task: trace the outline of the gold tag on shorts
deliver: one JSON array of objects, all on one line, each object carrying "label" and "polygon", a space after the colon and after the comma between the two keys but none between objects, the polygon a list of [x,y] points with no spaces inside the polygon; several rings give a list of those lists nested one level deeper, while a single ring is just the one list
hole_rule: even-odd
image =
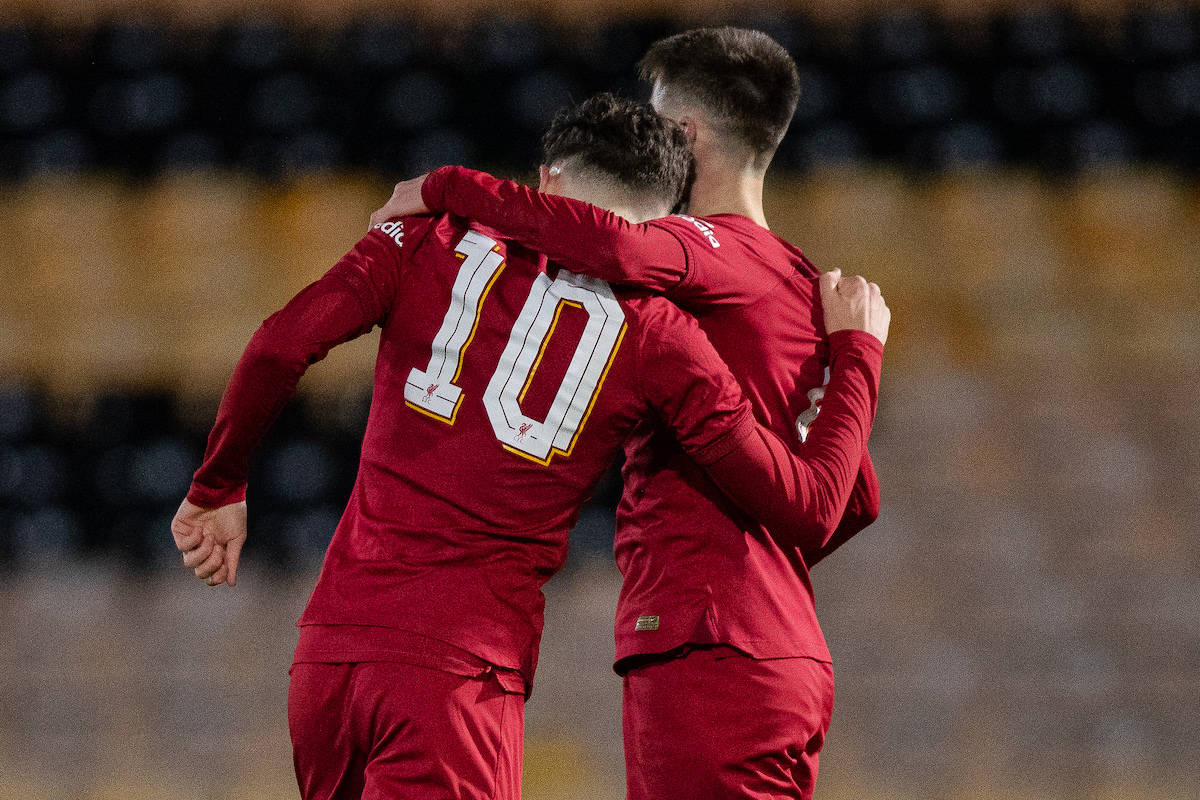
[{"label": "gold tag on shorts", "polygon": [[659,629],[660,619],[659,615],[649,615],[647,616],[639,616],[636,622],[635,631],[655,631]]}]

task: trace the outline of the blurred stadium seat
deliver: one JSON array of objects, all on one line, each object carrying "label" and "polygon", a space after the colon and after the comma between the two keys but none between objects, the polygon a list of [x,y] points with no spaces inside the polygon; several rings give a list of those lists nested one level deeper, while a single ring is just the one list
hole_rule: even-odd
[{"label": "blurred stadium seat", "polygon": [[[766,192],[771,225],[823,266],[866,273],[883,286],[895,315],[873,448],[885,491],[881,521],[813,572],[823,621],[837,663],[839,691],[819,798],[1186,798],[1199,786],[1200,654],[1200,287],[1200,14],[1194,4],[945,5],[910,8],[868,3],[748,10],[735,21],[768,29],[801,63],[804,94]],[[166,525],[201,454],[220,390],[259,321],[351,247],[394,180],[452,161],[513,175],[536,164],[538,132],[555,108],[601,88],[637,92],[634,62],[659,35],[718,17],[667,2],[623,9],[517,4],[500,15],[465,12],[450,28],[416,4],[403,15],[360,4],[324,12],[307,15],[124,13],[80,3],[75,22],[20,1],[0,8],[0,446],[0,682],[0,797],[293,797],[283,705],[294,622],[353,480],[370,397],[373,337],[340,349],[309,375],[253,465],[247,575],[235,592],[210,593],[178,572]],[[614,470],[580,518],[567,571],[550,584],[544,657],[529,717],[528,798],[621,797],[618,682],[608,669],[617,581],[609,553],[620,478]]]},{"label": "blurred stadium seat", "polygon": [[[10,23],[0,33],[6,54],[0,65],[0,145],[11,177],[114,166],[144,175],[186,164],[217,164],[275,177],[319,169],[384,166],[402,173],[425,169],[431,156],[475,154],[494,166],[523,167],[536,158],[537,131],[556,106],[613,84],[632,89],[633,64],[649,42],[672,27],[652,22],[616,20],[585,32],[557,29],[517,14],[474,20],[450,36],[431,19],[390,17],[355,21],[319,31],[268,18],[189,28],[147,18],[86,28]],[[1195,148],[1179,141],[1178,133],[1200,122],[1200,33],[1194,8],[1175,6],[1134,11],[1111,26],[1063,9],[1008,11],[966,29],[927,10],[886,9],[855,19],[827,20],[784,10],[762,21],[806,66],[809,97],[801,107],[786,166],[808,169],[825,161],[805,154],[805,133],[837,134],[855,160],[902,162],[912,168],[934,171],[998,160],[1066,172],[1144,160],[1193,171],[1200,167]],[[399,134],[450,122],[436,143],[386,150],[388,131],[364,123],[383,122]]]}]

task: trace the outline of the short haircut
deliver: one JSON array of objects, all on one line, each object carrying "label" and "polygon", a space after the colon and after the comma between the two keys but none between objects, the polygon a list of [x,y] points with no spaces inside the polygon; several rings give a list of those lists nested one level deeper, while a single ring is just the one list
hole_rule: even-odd
[{"label": "short haircut", "polygon": [[649,104],[617,97],[609,93],[602,93],[557,113],[542,139],[543,163],[549,165],[569,159],[581,168],[595,173],[640,196],[661,199],[674,208],[685,191],[691,160],[691,149],[687,137],[679,125],[659,115]]},{"label": "short haircut", "polygon": [[715,27],[689,30],[660,40],[653,44],[639,64],[641,77],[649,82],[660,81],[667,91],[697,104],[727,126],[731,134],[751,149],[760,163],[768,162],[785,134],[799,98],[800,84],[796,64],[785,49],[768,35],[759,31],[730,27]]}]

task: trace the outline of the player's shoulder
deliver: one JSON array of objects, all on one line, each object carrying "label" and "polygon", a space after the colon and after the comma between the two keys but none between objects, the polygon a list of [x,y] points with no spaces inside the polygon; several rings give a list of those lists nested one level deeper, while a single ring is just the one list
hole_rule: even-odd
[{"label": "player's shoulder", "polygon": [[626,319],[632,330],[637,331],[640,339],[668,341],[687,335],[694,329],[698,330],[698,325],[694,317],[671,301],[659,295],[638,290],[616,289],[615,294],[625,311]]},{"label": "player's shoulder", "polygon": [[800,271],[815,277],[820,273],[800,247],[774,232],[745,217],[734,214],[721,214],[707,218],[730,236],[737,239],[745,249],[753,252],[772,262],[783,262]]},{"label": "player's shoulder", "polygon": [[673,214],[652,221],[648,224],[668,230],[680,240],[690,245],[702,245],[707,249],[718,251],[722,246],[716,226],[706,218],[693,216],[685,214]]},{"label": "player's shoulder", "polygon": [[695,254],[709,254],[722,263],[736,264],[743,269],[763,268],[773,272],[779,271],[785,274],[795,272],[815,277],[820,273],[799,247],[743,215],[730,213],[723,213],[701,217],[679,214],[657,220],[694,246],[690,249]]},{"label": "player's shoulder", "polygon": [[388,245],[394,252],[403,252],[410,258],[422,251],[454,252],[467,241],[492,248],[504,242],[504,237],[498,232],[465,218],[446,213],[411,215],[373,225],[368,235],[378,243]]},{"label": "player's shoulder", "polygon": [[379,244],[390,245],[390,249],[396,251],[409,251],[416,248],[420,243],[439,223],[442,217],[427,214],[405,216],[372,225],[366,238]]}]

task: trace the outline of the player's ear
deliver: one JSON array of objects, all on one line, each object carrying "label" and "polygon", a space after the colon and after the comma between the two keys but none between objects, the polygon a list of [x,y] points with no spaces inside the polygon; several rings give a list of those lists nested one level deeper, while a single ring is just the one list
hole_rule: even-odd
[{"label": "player's ear", "polygon": [[539,174],[540,180],[539,191],[552,194],[563,194],[564,184],[564,179],[562,176],[563,168],[561,164],[553,166],[541,165],[539,168]]}]

